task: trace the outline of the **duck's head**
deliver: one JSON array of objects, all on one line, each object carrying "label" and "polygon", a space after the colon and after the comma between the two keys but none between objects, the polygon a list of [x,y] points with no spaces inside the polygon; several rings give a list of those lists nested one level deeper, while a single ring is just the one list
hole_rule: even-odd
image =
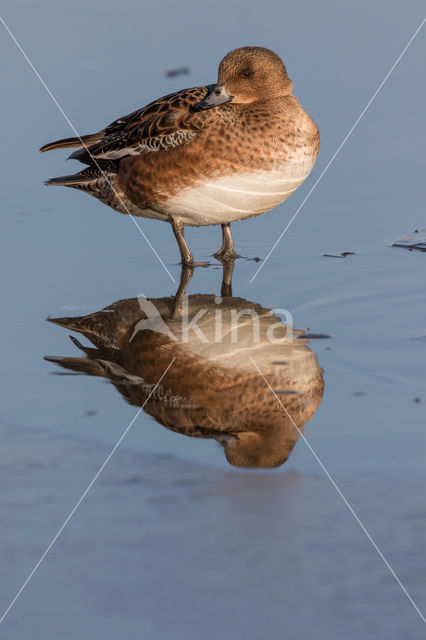
[{"label": "duck's head", "polygon": [[236,49],[228,53],[221,62],[219,67],[217,84],[213,86],[208,94],[194,109],[199,110],[208,109],[231,101],[240,104],[256,102],[290,94],[292,90],[293,84],[289,78],[284,64],[277,54],[267,48],[250,46]]}]

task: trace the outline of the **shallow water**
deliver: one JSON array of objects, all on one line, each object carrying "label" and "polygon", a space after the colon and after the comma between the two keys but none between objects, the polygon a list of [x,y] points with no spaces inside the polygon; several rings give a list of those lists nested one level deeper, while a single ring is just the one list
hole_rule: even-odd
[{"label": "shallow water", "polygon": [[[142,413],[3,623],[4,637],[116,638],[118,634],[163,638],[300,638],[422,638],[425,626],[301,438],[286,463],[274,471],[240,470],[229,466],[218,443],[173,433]],[[295,328],[332,337],[311,340],[308,345],[323,369],[325,388],[321,403],[305,427],[305,436],[423,613],[426,609],[425,498],[426,413],[424,253],[389,245],[426,224],[423,202],[425,88],[422,79],[426,37],[421,31],[253,283],[249,282],[261,263],[239,259],[234,272],[233,295],[264,308],[290,310]],[[40,144],[70,134],[69,126],[4,30],[0,52],[7,65],[2,73],[3,185],[1,256],[4,281],[2,324],[2,522],[0,605],[5,609],[137,411],[105,378],[67,375],[43,356],[79,356],[64,330],[44,321],[47,316],[83,316],[120,300],[138,297],[165,298],[177,290],[131,221],[72,189],[44,189],[42,179],[69,172],[64,153],[38,154]],[[181,87],[214,81],[218,59],[229,49],[247,43],[268,45],[284,57],[298,97],[319,126],[322,138],[319,160],[307,182],[288,201],[268,215],[233,226],[237,250],[249,258],[266,255],[422,19],[421,2],[404,7],[302,3],[284,9],[280,3],[263,2],[263,13],[245,3],[215,3],[214,9],[186,2],[156,8],[130,2],[118,13],[113,2],[34,7],[28,2],[5,2],[2,15],[79,132],[87,133],[147,102]],[[143,229],[178,283],[178,254],[170,228],[161,223],[142,221]],[[207,228],[188,231],[189,244],[198,259],[207,260],[220,244],[220,230]],[[196,269],[188,293],[220,295],[222,272],[219,268]],[[166,70],[189,66],[190,76],[166,77]],[[356,251],[342,259],[322,255]]]}]

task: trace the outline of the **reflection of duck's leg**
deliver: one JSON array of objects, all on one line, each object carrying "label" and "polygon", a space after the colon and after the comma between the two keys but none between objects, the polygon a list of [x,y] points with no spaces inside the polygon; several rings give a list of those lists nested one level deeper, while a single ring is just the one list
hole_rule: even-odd
[{"label": "reflection of duck's leg", "polygon": [[194,269],[193,266],[183,265],[182,266],[180,281],[179,286],[175,296],[171,317],[174,318],[178,317],[182,311],[182,302],[188,286],[193,274]]},{"label": "reflection of duck's leg", "polygon": [[234,244],[232,235],[231,230],[230,223],[226,223],[221,225],[222,229],[222,246],[213,256],[222,262],[231,261],[241,256],[234,251]]},{"label": "reflection of duck's leg", "polygon": [[223,263],[223,274],[221,290],[221,297],[232,297],[232,278],[235,264],[233,260],[229,261]]}]

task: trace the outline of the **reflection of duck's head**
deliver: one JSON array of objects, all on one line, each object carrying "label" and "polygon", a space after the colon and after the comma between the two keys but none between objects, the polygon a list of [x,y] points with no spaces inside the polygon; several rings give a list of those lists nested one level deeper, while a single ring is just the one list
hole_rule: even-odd
[{"label": "reflection of duck's head", "polygon": [[[290,332],[289,326],[270,310],[240,298],[218,298],[213,295],[191,295],[183,299],[182,314],[174,316],[174,298],[122,300],[99,312],[80,318],[59,318],[51,321],[83,334],[96,348],[87,348],[73,340],[86,355],[78,358],[47,358],[66,368],[108,378],[130,404],[141,406],[162,425],[176,432],[193,437],[213,438],[223,446],[227,459],[232,465],[242,467],[276,467],[285,462],[299,437],[299,430],[311,417],[321,401],[323,390],[322,371],[301,332]],[[156,385],[172,361],[160,384]],[[281,405],[271,387],[282,401]]]},{"label": "reflection of duck's head", "polygon": [[288,442],[278,446],[278,443],[273,438],[252,431],[242,433],[237,436],[228,436],[218,437],[217,440],[223,445],[226,457],[229,463],[236,467],[251,468],[271,468],[280,466],[286,461],[294,446],[297,438],[288,438]]}]

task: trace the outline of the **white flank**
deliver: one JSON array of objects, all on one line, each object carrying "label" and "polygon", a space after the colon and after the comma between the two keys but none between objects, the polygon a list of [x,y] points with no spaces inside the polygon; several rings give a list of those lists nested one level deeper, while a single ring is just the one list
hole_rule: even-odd
[{"label": "white flank", "polygon": [[237,173],[231,176],[212,178],[206,183],[184,189],[179,195],[169,198],[166,203],[162,203],[161,210],[170,214],[178,216],[185,225],[198,226],[219,224],[241,220],[261,214],[271,210],[288,198],[300,185],[309,174],[313,163],[294,163],[281,170]]}]

